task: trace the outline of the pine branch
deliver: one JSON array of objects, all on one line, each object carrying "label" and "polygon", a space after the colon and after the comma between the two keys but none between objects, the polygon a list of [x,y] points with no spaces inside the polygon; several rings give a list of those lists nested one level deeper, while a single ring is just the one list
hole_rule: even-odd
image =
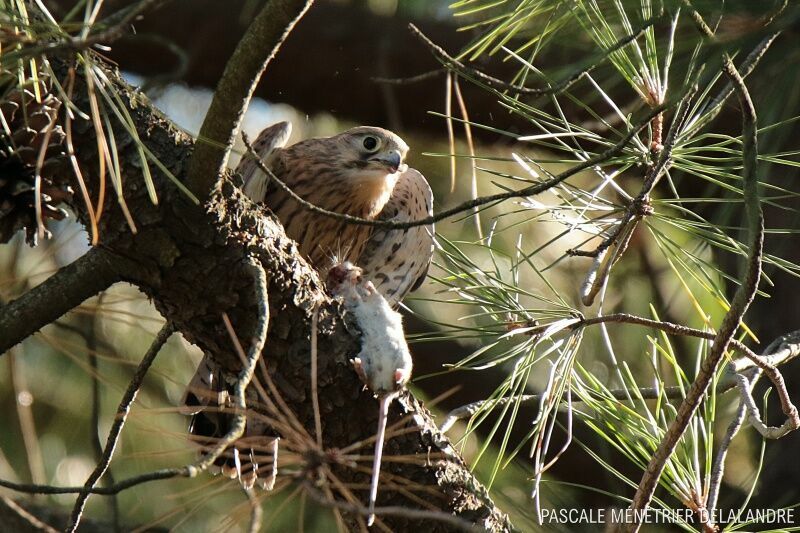
[{"label": "pine branch", "polygon": [[[742,117],[743,191],[748,232],[750,238],[748,255],[742,282],[735,294],[729,310],[724,317],[710,350],[700,367],[698,374],[678,409],[674,419],[649,463],[631,504],[634,515],[648,507],[667,462],[691,421],[692,417],[706,393],[719,364],[757,291],[761,272],[764,236],[764,220],[759,197],[757,167],[758,156],[756,111],[746,86],[730,57],[726,54],[723,58],[723,72],[729,79],[739,100]],[[629,531],[638,531],[642,524],[634,523],[629,525]]]}]

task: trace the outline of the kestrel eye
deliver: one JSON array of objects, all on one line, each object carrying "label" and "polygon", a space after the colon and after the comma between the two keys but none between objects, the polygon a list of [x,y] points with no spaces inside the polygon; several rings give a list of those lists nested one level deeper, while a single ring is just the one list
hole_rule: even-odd
[{"label": "kestrel eye", "polygon": [[377,150],[379,146],[379,142],[377,138],[373,136],[366,136],[363,140],[363,147],[369,152],[373,152]]}]

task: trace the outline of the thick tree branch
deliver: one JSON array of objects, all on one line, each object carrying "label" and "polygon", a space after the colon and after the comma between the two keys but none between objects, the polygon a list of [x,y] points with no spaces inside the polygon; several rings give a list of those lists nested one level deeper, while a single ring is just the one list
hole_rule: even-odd
[{"label": "thick tree branch", "polygon": [[240,125],[254,91],[265,69],[295,25],[313,3],[313,0],[269,0],[250,25],[230,59],[215,91],[213,99],[199,134],[200,141],[196,145],[190,164],[186,184],[199,199],[207,197],[216,182],[225,172],[231,149],[238,134]]},{"label": "thick tree branch", "polygon": [[15,345],[57,319],[89,298],[106,289],[121,278],[118,264],[106,250],[95,248],[69,265],[62,268],[54,275],[0,309],[0,356]]},{"label": "thick tree branch", "polygon": [[[250,259],[259,263],[266,273],[269,309],[269,348],[262,353],[256,378],[272,380],[299,424],[310,433],[314,425],[313,409],[309,400],[310,328],[312,310],[319,304],[318,359],[319,366],[318,387],[325,450],[342,449],[374,435],[376,409],[374,397],[364,389],[348,361],[359,348],[358,338],[343,322],[338,306],[327,297],[317,273],[299,255],[295,244],[266,210],[253,205],[228,179],[218,180],[207,202],[199,209],[162,174],[153,175],[160,202],[153,206],[136,170],[139,159],[136,143],[127,138],[118,138],[118,155],[122,169],[125,199],[140,231],[132,236],[124,215],[118,205],[108,202],[98,227],[104,250],[127,267],[119,277],[135,284],[151,298],[158,311],[186,337],[231,372],[239,373],[244,365],[231,346],[231,337],[220,317],[227,314],[238,338],[250,339],[257,326],[264,300],[255,293]],[[511,526],[436,427],[429,413],[413,397],[406,397],[390,411],[390,424],[404,423],[403,431],[392,438],[392,447],[398,454],[422,457],[419,462],[390,463],[385,470],[440,496],[441,511],[496,531],[507,531]],[[140,139],[178,180],[186,180],[193,143],[109,71],[114,88],[129,110]],[[98,188],[96,140],[91,125],[76,121],[75,153],[82,167],[89,194],[96,195]],[[180,465],[122,480],[109,487],[93,487],[91,494],[113,494],[142,483],[191,475],[199,470]],[[452,526],[419,518],[391,515],[382,520],[391,529],[449,530]],[[86,493],[86,487],[56,487],[21,485],[2,481],[0,485],[22,491],[54,493]],[[380,505],[419,508],[419,502],[387,487],[378,500]],[[335,473],[347,486],[367,483],[368,474],[349,468]],[[83,79],[76,77],[74,104],[82,109],[89,108]],[[89,223],[85,205],[78,201],[72,206],[82,223]],[[70,65],[54,63],[54,67],[62,77]],[[356,525],[362,517],[345,514],[345,519]],[[353,501],[367,501],[357,491]],[[424,457],[444,457],[428,463]]]}]

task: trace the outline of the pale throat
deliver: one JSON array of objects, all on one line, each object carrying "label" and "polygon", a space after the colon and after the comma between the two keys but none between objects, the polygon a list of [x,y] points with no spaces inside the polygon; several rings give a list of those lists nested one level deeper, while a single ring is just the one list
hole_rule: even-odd
[{"label": "pale throat", "polygon": [[400,174],[399,172],[390,174],[378,171],[363,171],[353,178],[353,205],[357,207],[360,215],[366,218],[374,218],[379,214],[389,200]]}]

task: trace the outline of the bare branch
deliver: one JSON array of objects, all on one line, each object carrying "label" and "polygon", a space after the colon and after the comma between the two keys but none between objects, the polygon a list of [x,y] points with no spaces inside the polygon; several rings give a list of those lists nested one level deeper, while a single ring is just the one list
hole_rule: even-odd
[{"label": "bare branch", "polygon": [[443,68],[439,68],[434,70],[429,71],[413,76],[401,78],[371,77],[371,81],[382,84],[391,85],[403,85],[416,83],[435,78],[442,74],[446,73],[447,69]]},{"label": "bare branch", "polygon": [[738,432],[742,425],[747,411],[744,403],[740,401],[736,414],[730,423],[721,442],[713,463],[709,484],[709,488],[706,506],[709,516],[713,516],[717,505],[719,492],[723,476],[727,453],[734,438]]},{"label": "bare branch", "polygon": [[106,487],[95,487],[89,490],[81,486],[68,486],[64,487],[47,485],[16,483],[0,479],[0,486],[21,493],[54,495],[59,494],[80,494],[86,492],[90,494],[105,495],[117,494],[132,487],[148,482],[179,477],[193,477],[197,472],[185,467],[167,468],[132,477],[121,481],[112,486]]},{"label": "bare branch", "polygon": [[98,248],[94,248],[72,263],[62,268],[44,282],[30,290],[15,300],[0,308],[0,330],[3,334],[0,338],[0,356],[10,348],[28,337],[93,296],[104,290],[121,279],[118,262],[114,261],[108,253]]},{"label": "bare branch", "polygon": [[77,530],[86,503],[95,486],[109,466],[132,405],[135,400],[144,379],[150,367],[161,349],[174,330],[172,324],[167,322],[159,332],[136,370],[118,407],[116,419],[110,430],[101,459],[92,473],[87,480],[76,501],[66,531],[71,533]]},{"label": "bare branch", "polygon": [[781,387],[776,385],[776,390],[782,391],[780,394],[783,411],[787,418],[781,426],[767,426],[762,420],[760,410],[756,404],[751,392],[752,386],[751,382],[745,374],[737,374],[741,399],[741,403],[746,406],[750,424],[765,438],[770,439],[777,439],[782,437],[800,427],[800,419],[796,408],[788,399],[788,393],[783,382],[782,376],[779,373]]},{"label": "bare branch", "polygon": [[[705,331],[678,324],[650,319],[626,313],[616,313],[585,319],[575,324],[575,327],[582,326],[587,326],[604,323],[623,323],[634,324],[654,328],[675,335],[687,336],[710,340],[714,340],[717,334],[712,331]],[[757,365],[766,363],[763,358],[756,354],[744,344],[733,338],[729,344],[746,357],[752,360]]]}]

